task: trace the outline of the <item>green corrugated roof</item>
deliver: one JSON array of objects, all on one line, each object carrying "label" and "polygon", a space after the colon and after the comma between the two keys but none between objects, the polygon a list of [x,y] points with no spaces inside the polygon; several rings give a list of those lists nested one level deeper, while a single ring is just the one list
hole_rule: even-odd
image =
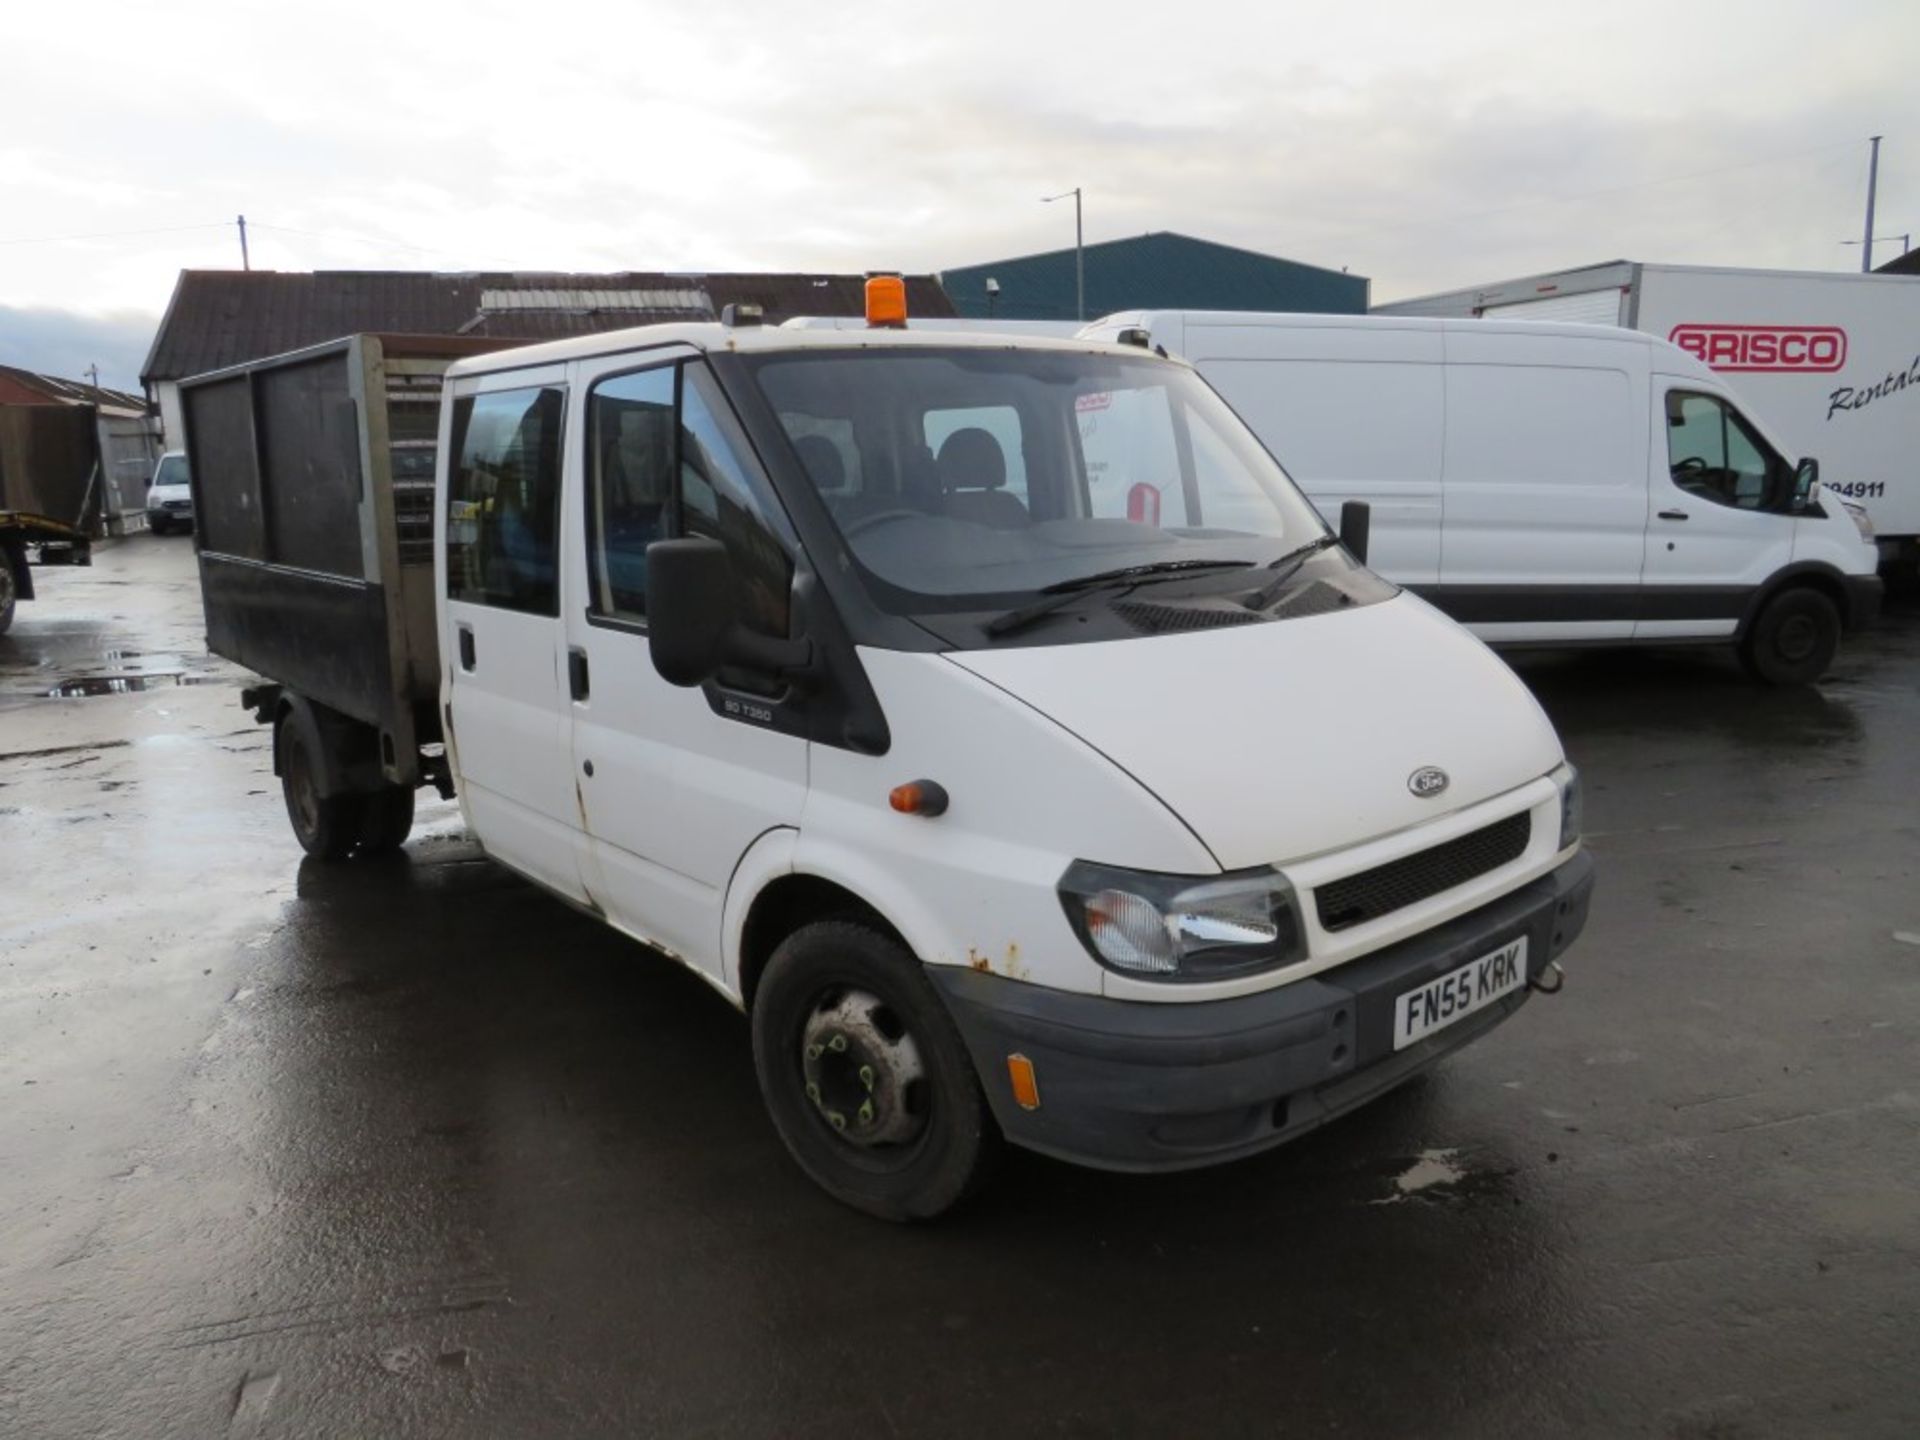
[{"label": "green corrugated roof", "polygon": [[[1370,282],[1366,278],[1169,232],[1155,232],[1140,236],[1085,245],[1086,318],[1138,308],[1242,310],[1361,314],[1367,311]],[[945,270],[938,276],[960,315],[987,317],[986,278],[997,279],[1001,291],[991,313],[1002,319],[1065,320],[1075,319],[1075,251],[1070,248]]]}]

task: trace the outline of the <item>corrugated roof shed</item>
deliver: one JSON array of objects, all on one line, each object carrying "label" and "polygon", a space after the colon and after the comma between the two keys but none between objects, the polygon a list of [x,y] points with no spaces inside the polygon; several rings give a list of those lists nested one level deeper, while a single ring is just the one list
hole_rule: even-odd
[{"label": "corrugated roof shed", "polygon": [[[179,379],[360,332],[478,335],[531,341],[594,333],[664,320],[707,319],[735,300],[764,306],[770,324],[798,315],[859,315],[864,306],[864,277],[847,275],[492,272],[319,271],[305,272],[183,270],[142,372],[142,383]],[[934,277],[908,277],[911,312],[929,316],[952,316],[954,309]]]},{"label": "corrugated roof shed", "polygon": [[147,404],[141,396],[8,366],[0,365],[0,403],[39,404],[91,404],[105,410],[144,414]]},{"label": "corrugated roof shed", "polygon": [[[1171,232],[1154,233],[1084,246],[1086,319],[1129,309],[1215,309],[1360,314],[1368,309],[1369,279]],[[961,315],[985,318],[990,312],[984,283],[991,276],[1001,289],[990,313],[1004,319],[1071,320],[1075,318],[1075,251],[1070,248],[945,270],[938,277]]]}]

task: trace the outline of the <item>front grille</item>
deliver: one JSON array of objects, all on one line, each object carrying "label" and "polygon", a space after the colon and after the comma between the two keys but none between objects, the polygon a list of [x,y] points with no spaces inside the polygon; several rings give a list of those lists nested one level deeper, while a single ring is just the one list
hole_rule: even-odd
[{"label": "front grille", "polygon": [[181,500],[168,500],[163,502],[163,508],[168,511],[185,511],[191,508],[191,501]]},{"label": "front grille", "polygon": [[1449,890],[1519,858],[1526,851],[1531,835],[1531,812],[1523,811],[1485,827],[1423,851],[1332,882],[1315,890],[1317,911],[1322,928],[1332,933],[1370,921]]}]

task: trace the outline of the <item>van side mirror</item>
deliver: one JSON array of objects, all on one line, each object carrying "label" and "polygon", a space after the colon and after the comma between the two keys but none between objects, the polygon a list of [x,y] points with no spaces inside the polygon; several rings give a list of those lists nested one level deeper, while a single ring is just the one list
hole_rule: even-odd
[{"label": "van side mirror", "polygon": [[1343,503],[1340,516],[1339,537],[1342,544],[1362,565],[1367,561],[1370,538],[1370,505],[1367,501],[1349,500]]},{"label": "van side mirror", "polygon": [[721,542],[706,537],[654,541],[646,550],[646,598],[649,644],[655,669],[666,681],[677,686],[698,686],[712,677],[722,665],[725,636],[734,623],[732,573],[728,555]]},{"label": "van side mirror", "polygon": [[1811,504],[1815,488],[1819,480],[1819,463],[1814,457],[1803,457],[1797,462],[1791,499],[1791,509],[1795,511],[1804,510]]},{"label": "van side mirror", "polygon": [[702,536],[656,541],[647,547],[646,599],[649,646],[655,670],[672,685],[694,688],[714,678],[724,666],[737,665],[783,677],[805,670],[813,660],[810,640],[775,639],[750,630],[738,622],[734,610],[735,582],[728,553],[720,541]]}]

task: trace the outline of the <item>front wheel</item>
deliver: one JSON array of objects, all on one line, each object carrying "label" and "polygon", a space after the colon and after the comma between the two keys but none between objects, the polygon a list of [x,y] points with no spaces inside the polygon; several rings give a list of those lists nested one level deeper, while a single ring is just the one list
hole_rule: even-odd
[{"label": "front wheel", "polygon": [[1842,625],[1839,609],[1829,597],[1811,588],[1788,589],[1770,599],[1753,622],[1740,648],[1740,659],[1752,677],[1771,685],[1809,684],[1819,679],[1831,665],[1840,644]]},{"label": "front wheel", "polygon": [[916,959],[902,944],[868,925],[850,921],[821,921],[803,927],[783,941],[769,961],[752,1006],[752,1041],[761,1093],[783,1143],[807,1175],[841,1202],[886,1220],[931,1220],[962,1201],[986,1180],[1002,1141],[963,1041]]}]

